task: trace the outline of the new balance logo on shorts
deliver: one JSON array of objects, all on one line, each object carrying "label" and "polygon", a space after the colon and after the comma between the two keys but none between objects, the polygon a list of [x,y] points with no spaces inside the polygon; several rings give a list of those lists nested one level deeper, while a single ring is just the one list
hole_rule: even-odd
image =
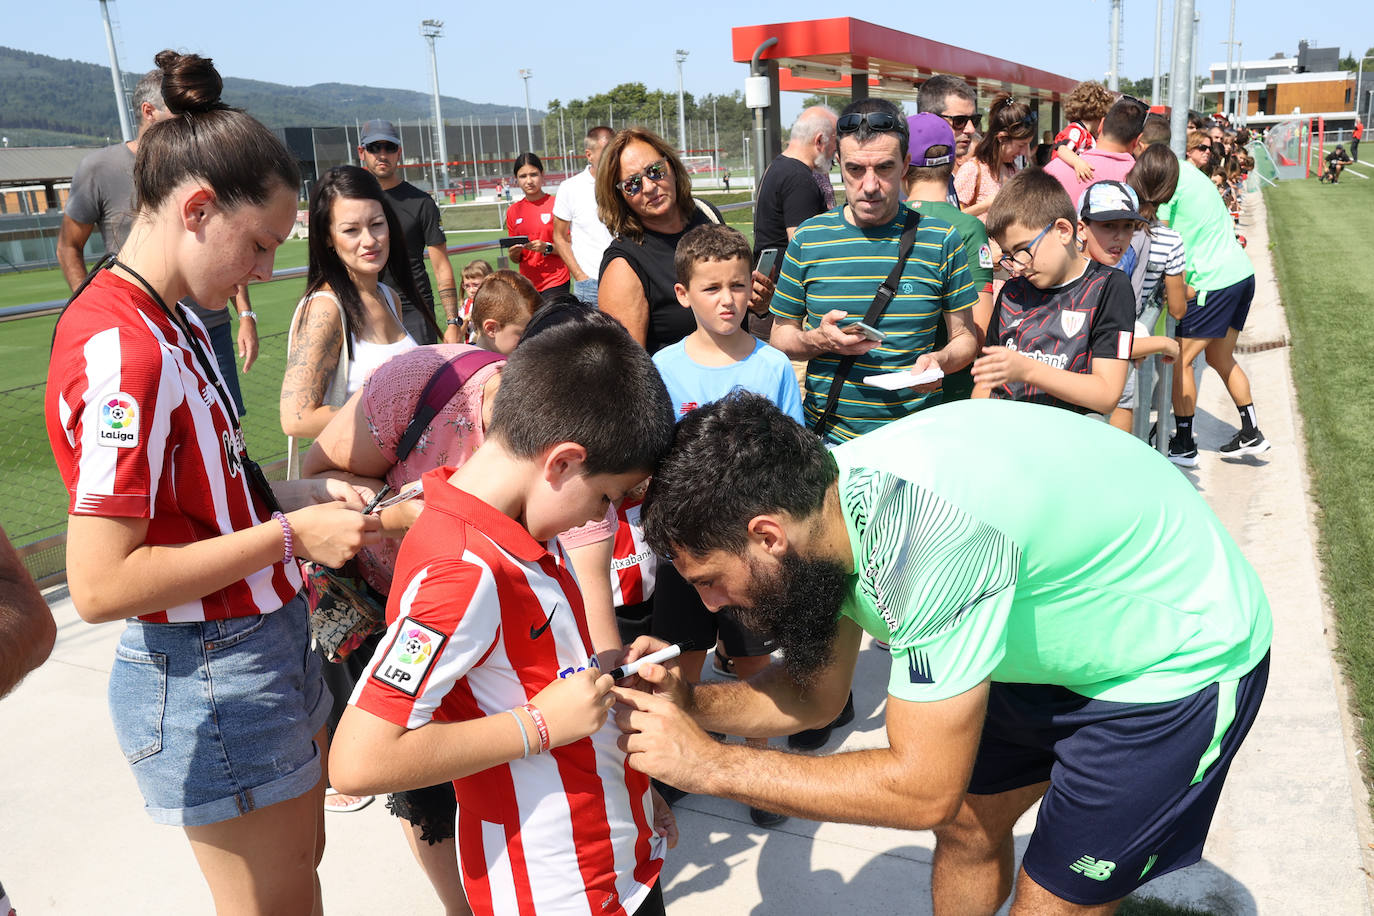
[{"label": "new balance logo on shorts", "polygon": [[1083,855],[1070,866],[1070,870],[1081,874],[1085,877],[1098,881],[1105,881],[1110,878],[1116,866],[1116,862],[1096,859],[1088,855]]}]

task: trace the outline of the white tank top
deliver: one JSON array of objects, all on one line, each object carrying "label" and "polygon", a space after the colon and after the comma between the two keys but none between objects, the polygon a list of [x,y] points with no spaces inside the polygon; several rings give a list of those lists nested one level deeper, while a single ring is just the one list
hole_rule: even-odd
[{"label": "white tank top", "polygon": [[[380,366],[394,356],[414,348],[419,345],[408,332],[400,340],[389,344],[380,344],[360,340],[354,335],[353,340],[353,357],[349,367],[347,393],[350,397],[361,388],[369,376]],[[399,324],[400,320],[398,307],[390,289],[384,285],[378,285]]]}]

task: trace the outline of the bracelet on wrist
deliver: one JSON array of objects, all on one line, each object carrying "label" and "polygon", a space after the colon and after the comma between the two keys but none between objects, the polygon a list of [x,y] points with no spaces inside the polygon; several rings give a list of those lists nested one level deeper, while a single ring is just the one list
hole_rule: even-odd
[{"label": "bracelet on wrist", "polygon": [[295,558],[294,551],[294,541],[292,528],[287,518],[282,512],[278,511],[272,513],[271,517],[279,522],[281,526],[283,534],[283,542],[284,552],[283,563],[288,564],[292,562]]},{"label": "bracelet on wrist", "polygon": [[533,704],[526,703],[521,708],[528,712],[535,725],[539,735],[539,753],[550,750],[550,736],[546,722],[541,712]]},{"label": "bracelet on wrist", "polygon": [[241,320],[246,318],[256,320],[257,318],[257,313],[252,310],[246,310],[244,311],[238,311],[238,316]]},{"label": "bracelet on wrist", "polygon": [[515,709],[509,709],[505,711],[510,714],[515,720],[520,731],[523,745],[523,751],[520,759],[524,759],[529,756],[531,748],[527,732],[523,721]]}]

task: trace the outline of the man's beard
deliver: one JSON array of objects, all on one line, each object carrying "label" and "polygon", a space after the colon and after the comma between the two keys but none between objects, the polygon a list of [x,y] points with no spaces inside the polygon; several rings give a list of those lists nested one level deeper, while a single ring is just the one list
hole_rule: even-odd
[{"label": "man's beard", "polygon": [[810,560],[802,558],[795,550],[788,549],[776,569],[766,570],[750,557],[749,562],[751,581],[749,595],[751,607],[736,606],[728,609],[746,626],[776,640],[784,655],[784,670],[800,687],[807,688],[813,686],[819,674],[832,660],[840,606],[849,589],[850,575],[841,564],[831,560]]}]

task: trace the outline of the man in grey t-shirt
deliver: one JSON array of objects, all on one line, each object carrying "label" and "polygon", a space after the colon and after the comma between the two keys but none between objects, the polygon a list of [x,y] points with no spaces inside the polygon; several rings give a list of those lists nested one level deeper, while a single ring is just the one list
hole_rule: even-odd
[{"label": "man in grey t-shirt", "polygon": [[[139,142],[146,130],[156,122],[174,117],[166,108],[161,91],[162,70],[156,68],[144,75],[135,88],[133,102],[139,124],[137,137],[133,141],[111,145],[84,157],[73,178],[56,246],[58,263],[71,290],[77,289],[87,276],[84,247],[98,225],[106,252],[117,253],[129,234],[136,208],[133,172]],[[239,384],[228,309],[209,309],[187,302],[209,333],[216,358],[240,417],[246,412]],[[245,286],[239,285],[231,301],[239,315],[238,352],[243,358],[245,373],[256,359],[259,345],[255,317]]]}]

